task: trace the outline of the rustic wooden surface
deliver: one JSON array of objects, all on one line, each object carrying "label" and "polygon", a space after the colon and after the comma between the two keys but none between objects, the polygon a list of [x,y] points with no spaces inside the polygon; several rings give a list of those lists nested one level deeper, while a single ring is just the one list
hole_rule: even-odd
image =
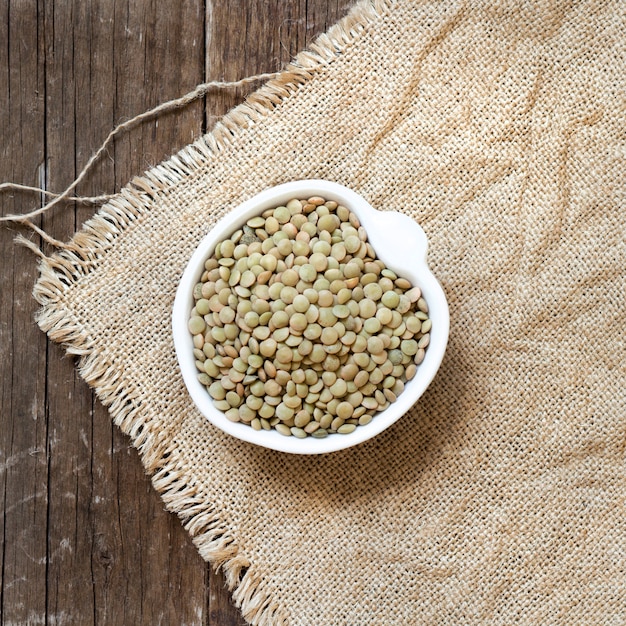
[{"label": "rustic wooden surface", "polygon": [[[166,512],[128,439],[112,426],[109,415],[75,371],[74,362],[58,345],[50,343],[33,321],[37,306],[30,294],[38,273],[34,253],[12,242],[20,232],[49,252],[36,235],[20,227],[0,226],[0,503],[1,517],[0,624],[196,624],[224,626],[244,624],[221,579],[201,560],[176,516]],[[3,0],[0,4],[0,181],[14,181],[60,191],[72,180],[114,125],[209,80],[235,80],[247,75],[278,70],[299,51],[346,13],[351,0],[191,0],[179,3],[105,0]],[[119,138],[77,192],[81,195],[111,193],[196,138],[244,96],[244,90],[216,92],[182,110],[144,124]],[[35,221],[53,237],[66,241],[95,209],[69,204]],[[0,193],[1,214],[24,212],[40,204],[38,194]]]}]

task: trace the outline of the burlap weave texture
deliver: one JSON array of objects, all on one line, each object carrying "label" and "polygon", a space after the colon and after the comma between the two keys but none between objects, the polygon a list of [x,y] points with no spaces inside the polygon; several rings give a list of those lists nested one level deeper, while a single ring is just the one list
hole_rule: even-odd
[{"label": "burlap weave texture", "polygon": [[[626,369],[624,358],[626,238],[626,4],[620,1],[419,1],[363,2],[277,80],[262,88],[207,136],[129,185],[74,237],[75,248],[45,260],[35,294],[43,306],[38,322],[53,338],[81,357],[81,371],[124,431],[130,434],[167,507],[179,514],[204,558],[224,568],[244,616],[253,624],[323,625],[504,624],[626,624]],[[414,409],[384,434],[356,448],[319,457],[298,457],[261,449],[224,436],[201,417],[191,404],[177,367],[170,328],[171,309],[178,279],[195,246],[220,216],[265,187],[300,178],[326,178],[352,187],[377,208],[403,211],[420,222],[430,240],[429,262],[448,295],[451,317],[450,343],[440,373]]]}]

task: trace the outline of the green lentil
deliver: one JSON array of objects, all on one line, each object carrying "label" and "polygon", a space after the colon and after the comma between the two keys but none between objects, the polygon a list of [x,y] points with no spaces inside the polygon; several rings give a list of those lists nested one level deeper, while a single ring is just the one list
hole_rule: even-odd
[{"label": "green lentil", "polygon": [[337,431],[340,434],[348,434],[352,433],[356,429],[356,425],[352,424],[344,424],[338,428]]},{"label": "green lentil", "polygon": [[365,285],[363,289],[365,297],[375,301],[379,300],[381,298],[383,291],[379,284],[375,282],[372,282]]},{"label": "green lentil", "polygon": [[417,344],[418,349],[424,349],[429,345],[430,339],[430,334],[424,334],[419,340]]},{"label": "green lentil", "polygon": [[300,332],[304,331],[308,325],[307,317],[302,313],[294,313],[291,317],[289,321],[289,325],[291,329],[295,331]]},{"label": "green lentil", "polygon": [[334,327],[325,327],[322,332],[320,339],[324,345],[331,345],[336,343],[338,339],[338,334]]},{"label": "green lentil", "polygon": [[363,325],[363,329],[368,333],[373,335],[380,331],[382,327],[381,323],[375,316],[366,320]]},{"label": "green lentil", "polygon": [[299,294],[294,297],[293,302],[294,310],[299,313],[305,313],[309,308],[311,304],[306,295]]},{"label": "green lentil", "polygon": [[403,340],[400,345],[400,348],[403,354],[410,356],[414,356],[417,352],[419,346],[417,341],[410,339],[412,340]]},{"label": "green lentil", "polygon": [[397,304],[396,309],[397,312],[403,315],[408,312],[411,308],[411,302],[404,294],[400,295],[398,306]]},{"label": "green lentil", "polygon": [[400,295],[393,291],[387,291],[382,294],[381,301],[385,306],[391,309],[395,308],[399,304],[400,300]]},{"label": "green lentil", "polygon": [[328,213],[328,215],[324,215],[319,219],[317,224],[320,231],[327,231],[332,232],[339,227],[339,220],[336,215]]},{"label": "green lentil", "polygon": [[194,316],[190,318],[188,324],[189,332],[194,335],[204,332],[206,325],[205,321],[202,317],[198,316]]},{"label": "green lentil", "polygon": [[359,302],[359,313],[361,317],[365,320],[371,318],[376,314],[376,303],[371,299],[366,297]]},{"label": "green lentil", "polygon": [[317,252],[312,254],[310,258],[310,265],[314,268],[316,272],[323,272],[327,269],[328,265],[328,260],[326,256],[321,253]]},{"label": "green lentil", "polygon": [[320,427],[318,429],[311,433],[311,437],[318,439],[325,438],[329,435],[327,430]]},{"label": "green lentil", "polygon": [[410,316],[405,320],[406,329],[413,334],[416,334],[420,332],[422,327],[422,321],[415,316]]},{"label": "green lentil", "polygon": [[384,345],[382,339],[376,336],[368,338],[367,344],[367,348],[369,353],[374,355],[379,354],[384,350]]},{"label": "green lentil", "polygon": [[287,436],[291,436],[291,429],[287,426],[286,425],[281,423],[277,423],[274,427],[277,432],[282,435]]},{"label": "green lentil", "polygon": [[344,243],[347,253],[353,254],[358,251],[361,245],[361,241],[358,236],[354,235],[350,235],[344,239]]}]

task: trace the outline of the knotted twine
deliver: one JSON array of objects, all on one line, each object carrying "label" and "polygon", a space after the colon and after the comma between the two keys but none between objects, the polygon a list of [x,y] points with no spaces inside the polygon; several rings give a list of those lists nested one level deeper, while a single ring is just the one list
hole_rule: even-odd
[{"label": "knotted twine", "polygon": [[[80,359],[80,371],[132,440],[166,505],[180,517],[203,557],[223,570],[244,617],[252,624],[327,625],[399,624],[621,623],[626,617],[625,322],[625,132],[626,6],[618,1],[538,2],[364,1],[288,68],[229,114],[210,133],[133,182],[105,204],[65,249],[43,260],[34,295],[42,305],[38,323]],[[297,457],[257,448],[222,435],[198,414],[186,393],[176,363],[168,321],[178,279],[196,244],[221,216],[262,189],[286,181],[310,177],[331,179],[353,188],[378,208],[404,211],[421,223],[430,240],[429,262],[447,292],[451,314],[450,343],[441,370],[422,400],[401,420],[376,439],[352,449],[319,457]]]}]

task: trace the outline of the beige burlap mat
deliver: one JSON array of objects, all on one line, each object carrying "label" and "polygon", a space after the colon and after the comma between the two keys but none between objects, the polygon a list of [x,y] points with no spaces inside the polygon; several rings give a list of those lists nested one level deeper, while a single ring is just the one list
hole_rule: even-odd
[{"label": "beige burlap mat", "polygon": [[[325,625],[502,624],[626,624],[626,368],[625,364],[626,286],[626,2],[413,1],[364,3],[296,60],[295,65],[236,109],[213,132],[131,183],[74,237],[74,247],[44,261],[35,293],[43,307],[38,321],[51,337],[81,356],[81,373],[108,406],[117,425],[130,434],[167,507],[180,516],[203,557],[224,569],[242,613],[253,624]],[[357,448],[320,457],[289,456],[243,443],[219,433],[193,408],[178,371],[170,329],[171,308],[179,276],[196,245],[221,215],[264,188],[291,179],[323,177],[352,187],[379,208],[404,211],[421,223],[430,240],[429,262],[448,294],[451,314],[450,343],[441,370],[418,406],[383,435]]]}]

